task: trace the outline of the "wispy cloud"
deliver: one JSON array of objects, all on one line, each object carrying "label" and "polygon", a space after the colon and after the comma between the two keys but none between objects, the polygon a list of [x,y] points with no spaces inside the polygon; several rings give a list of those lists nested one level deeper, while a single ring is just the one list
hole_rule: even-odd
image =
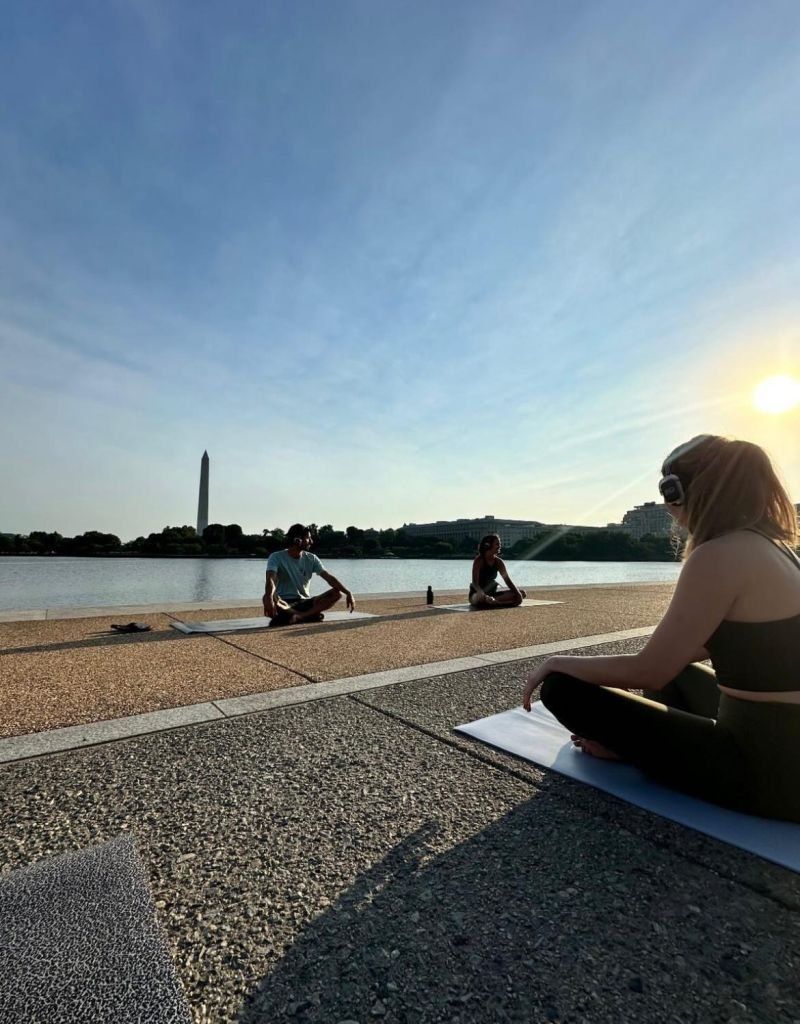
[{"label": "wispy cloud", "polygon": [[[620,517],[623,503],[648,497],[647,468],[694,428],[761,430],[741,410],[746,385],[730,368],[737,359],[759,373],[736,329],[742,322],[799,321],[795,225],[800,217],[800,60],[795,47],[800,11],[778,0],[756,9],[680,2],[660,9],[610,2],[555,8],[517,4],[458,6],[340,4],[333,10],[277,3],[193,15],[144,0],[115,2],[90,21],[55,5],[48,21],[20,7],[9,20],[0,76],[10,112],[0,136],[6,203],[0,215],[0,341],[9,367],[0,390],[6,428],[29,439],[40,475],[62,482],[64,454],[78,449],[86,492],[123,534],[160,526],[193,504],[197,459],[204,446],[212,451],[220,513],[255,529],[315,503],[314,520],[395,522],[491,512],[567,522]],[[25,530],[40,494],[17,451],[4,451],[4,521]],[[64,497],[61,528],[82,528],[89,500]],[[127,450],[126,487],[147,499],[126,504],[117,479]],[[790,458],[790,484],[800,492],[800,466]]]}]

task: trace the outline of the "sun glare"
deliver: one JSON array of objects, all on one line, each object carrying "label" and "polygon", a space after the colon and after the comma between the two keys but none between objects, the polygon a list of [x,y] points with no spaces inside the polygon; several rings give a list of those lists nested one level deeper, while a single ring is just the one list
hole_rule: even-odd
[{"label": "sun glare", "polygon": [[753,394],[753,404],[757,410],[768,414],[777,415],[789,411],[800,403],[800,380],[788,375],[777,375],[765,379],[759,383]]}]

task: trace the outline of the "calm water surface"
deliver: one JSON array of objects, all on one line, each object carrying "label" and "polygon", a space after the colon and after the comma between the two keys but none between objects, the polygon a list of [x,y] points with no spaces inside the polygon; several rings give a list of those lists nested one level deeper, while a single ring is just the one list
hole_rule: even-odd
[{"label": "calm water surface", "polygon": [[[0,557],[0,609],[17,609],[214,601],[247,598],[257,602],[264,590],[265,559],[173,559],[35,557]],[[326,559],[326,567],[355,593],[424,592],[429,583],[436,590],[468,589],[472,559],[450,561],[373,559],[346,560]],[[511,577],[521,586],[652,582],[673,582],[680,571],[677,563],[516,562],[506,561]],[[312,593],[326,589],[322,581],[314,577]]]}]

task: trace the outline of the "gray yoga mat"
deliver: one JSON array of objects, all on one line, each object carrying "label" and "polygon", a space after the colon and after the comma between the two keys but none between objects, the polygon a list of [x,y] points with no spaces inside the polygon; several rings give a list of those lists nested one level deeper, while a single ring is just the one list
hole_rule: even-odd
[{"label": "gray yoga mat", "polygon": [[510,611],[520,607],[530,607],[560,604],[564,602],[556,601],[538,600],[525,598],[520,605],[508,607],[498,606],[486,608],[475,608],[469,602],[443,605],[436,605],[436,609],[459,612],[474,612],[499,611]]},{"label": "gray yoga mat", "polygon": [[670,789],[650,780],[634,766],[590,757],[572,746],[569,733],[541,703],[537,701],[529,714],[520,707],[457,727],[456,731],[469,735],[495,747],[609,793],[626,801],[800,873],[800,825],[752,816],[725,809]]},{"label": "gray yoga mat", "polygon": [[[261,630],[269,628],[269,619],[264,616],[253,618],[229,619],[200,622],[175,620],[171,623],[172,627],[186,634],[195,633],[215,633],[250,630]],[[362,612],[333,611],[324,613],[324,620],[321,624],[332,624],[378,617],[374,614]],[[298,625],[316,625],[316,623],[308,623],[298,623]],[[284,629],[293,627],[280,627]]]},{"label": "gray yoga mat", "polygon": [[191,1024],[192,1019],[158,923],[146,875],[130,837],[123,836],[102,845],[52,858],[0,877],[0,1023],[5,1024],[106,1024],[110,1022],[141,1021],[150,1024]]}]

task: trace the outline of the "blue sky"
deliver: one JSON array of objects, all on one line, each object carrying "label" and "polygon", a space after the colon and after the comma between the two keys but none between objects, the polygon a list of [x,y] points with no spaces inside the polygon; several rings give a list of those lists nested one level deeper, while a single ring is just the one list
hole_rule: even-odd
[{"label": "blue sky", "polygon": [[749,394],[763,376],[800,372],[800,4],[787,2],[437,2],[98,2],[46,2],[9,4],[0,41],[0,359],[0,531],[102,529],[127,538],[172,524],[194,523],[201,451],[211,453],[211,519],[255,531],[299,520],[377,526],[483,514],[602,525],[657,494],[658,469],[665,452],[698,431],[732,434],[765,444],[800,502],[800,408],[775,418],[753,410]]}]

